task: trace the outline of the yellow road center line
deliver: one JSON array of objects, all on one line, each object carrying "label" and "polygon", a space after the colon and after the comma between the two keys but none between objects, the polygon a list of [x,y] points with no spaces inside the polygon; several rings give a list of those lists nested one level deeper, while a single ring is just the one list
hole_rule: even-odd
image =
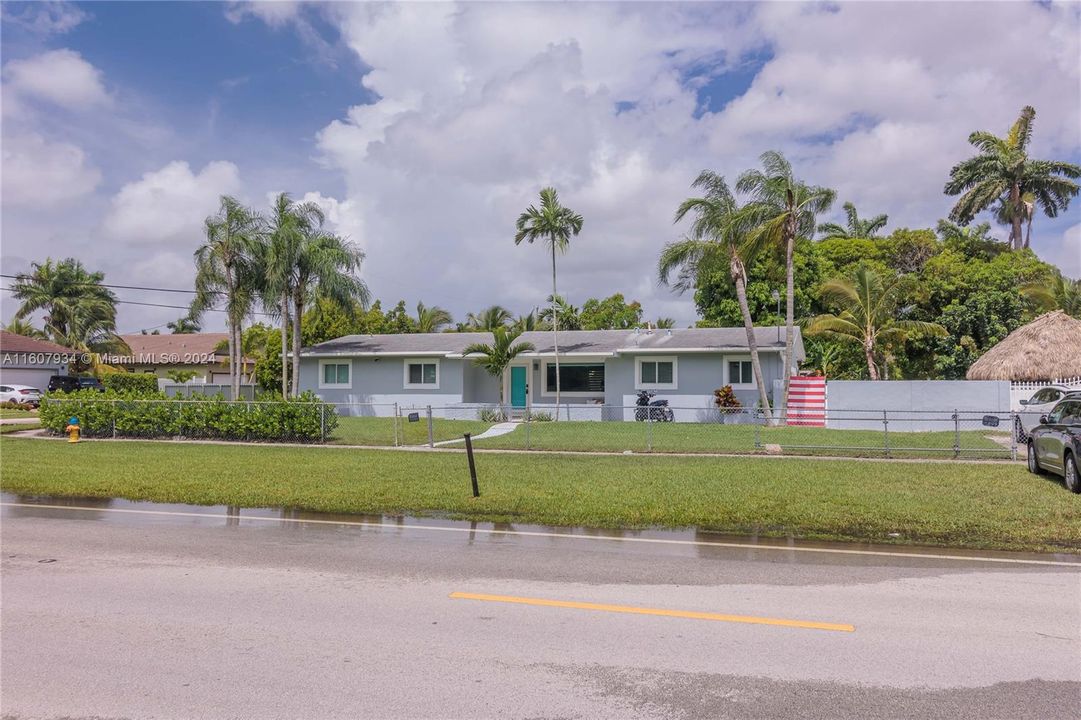
[{"label": "yellow road center line", "polygon": [[498,595],[457,592],[452,592],[450,598],[540,606],[590,610],[621,613],[686,618],[738,623],[766,625],[845,632],[855,632],[854,625],[750,616],[629,606]]}]

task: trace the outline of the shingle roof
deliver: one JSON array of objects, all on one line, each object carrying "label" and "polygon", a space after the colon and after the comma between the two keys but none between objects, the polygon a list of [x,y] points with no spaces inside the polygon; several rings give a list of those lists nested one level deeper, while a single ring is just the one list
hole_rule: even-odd
[{"label": "shingle roof", "polygon": [[25,336],[5,331],[0,331],[0,351],[10,353],[72,353],[71,349],[54,343]]},{"label": "shingle roof", "polygon": [[228,334],[223,332],[219,333],[209,332],[207,333],[144,335],[140,334],[124,335],[120,336],[131,350],[130,355],[122,354],[114,359],[118,362],[130,362],[134,364],[178,364],[168,356],[183,358],[192,355],[216,354],[224,359],[227,353],[215,351],[217,347],[228,340]]},{"label": "shingle roof", "polygon": [[[741,328],[701,328],[662,330],[628,330],[560,331],[558,337],[560,354],[568,353],[606,355],[641,352],[677,351],[743,350],[747,349],[746,330]],[[302,350],[302,355],[371,355],[375,354],[406,355],[413,354],[460,355],[468,345],[475,343],[492,343],[493,335],[486,332],[381,335],[352,335],[318,344]],[[774,350],[784,347],[784,328],[779,335],[776,327],[755,328],[756,339],[760,348]],[[552,333],[547,331],[532,331],[521,334],[520,340],[533,343],[536,355],[553,353]],[[802,337],[796,327],[796,354],[798,359],[804,359]]]}]

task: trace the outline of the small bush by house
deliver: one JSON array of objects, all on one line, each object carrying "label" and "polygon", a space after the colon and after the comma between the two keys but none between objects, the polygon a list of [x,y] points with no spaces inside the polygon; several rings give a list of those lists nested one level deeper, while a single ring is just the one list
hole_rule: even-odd
[{"label": "small bush by house", "polygon": [[150,394],[156,394],[159,390],[156,376],[148,373],[109,373],[102,376],[101,381],[106,390],[111,390],[121,393]]}]

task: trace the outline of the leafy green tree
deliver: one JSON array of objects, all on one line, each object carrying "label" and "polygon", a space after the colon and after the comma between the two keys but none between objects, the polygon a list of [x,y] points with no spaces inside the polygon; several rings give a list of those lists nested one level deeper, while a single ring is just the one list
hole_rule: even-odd
[{"label": "leafy green tree", "polygon": [[116,297],[110,290],[102,286],[104,273],[88,271],[80,261],[70,258],[54,262],[50,257],[43,263],[32,263],[30,272],[17,275],[11,286],[12,295],[20,304],[12,320],[21,322],[37,311],[43,313],[44,333],[53,342],[81,352],[122,352],[128,349],[116,333]]},{"label": "leafy green tree", "polygon": [[825,302],[839,309],[839,314],[823,314],[813,319],[808,328],[809,335],[822,335],[844,342],[862,347],[871,381],[880,379],[875,357],[884,345],[901,346],[910,335],[918,333],[935,336],[947,336],[945,328],[935,323],[899,318],[901,305],[905,295],[908,278],[901,276],[883,278],[870,268],[858,267],[850,278],[838,278],[828,281],[823,285],[821,293]]},{"label": "leafy green tree", "polygon": [[483,368],[491,375],[499,380],[499,391],[500,405],[504,404],[504,386],[503,379],[506,369],[515,358],[522,353],[534,350],[535,346],[529,342],[515,342],[521,333],[516,330],[509,330],[504,327],[498,327],[493,332],[493,344],[475,343],[470,345],[463,351],[465,355],[480,355],[473,361],[479,366]]},{"label": "leafy green tree", "polygon": [[491,331],[508,326],[513,321],[513,316],[511,312],[502,306],[497,305],[493,305],[476,314],[468,313],[466,321],[466,327],[468,331]]},{"label": "leafy green tree", "polygon": [[416,322],[408,312],[404,300],[400,300],[395,307],[385,313],[383,324],[383,332],[390,334],[408,334],[417,332]]},{"label": "leafy green tree", "polygon": [[[969,224],[977,214],[1000,203],[996,216],[1010,224],[1010,246],[1016,250],[1028,247],[1028,240],[1022,236],[1022,223],[1039,208],[1049,217],[1055,217],[1067,209],[1070,199],[1079,193],[1079,185],[1072,181],[1081,176],[1081,166],[1068,162],[1029,159],[1027,149],[1032,133],[1035,110],[1027,105],[1004,138],[985,131],[973,132],[968,139],[980,154],[954,165],[944,191],[949,196],[961,195],[950,214],[950,219],[963,225]],[[1026,209],[1026,196],[1031,198],[1030,207]]]},{"label": "leafy green tree", "polygon": [[604,299],[590,298],[584,302],[580,314],[581,328],[585,330],[620,329],[628,329],[640,326],[642,322],[643,311],[641,305],[637,300],[627,303],[620,292]]},{"label": "leafy green tree", "polygon": [[842,225],[835,223],[825,223],[818,226],[818,233],[827,238],[840,238],[851,239],[856,238],[873,239],[878,237],[878,232],[888,223],[888,216],[882,213],[867,220],[860,219],[853,203],[847,201],[843,206],[846,216],[846,224]]},{"label": "leafy green tree", "polygon": [[749,233],[754,243],[785,248],[786,286],[786,341],[782,406],[787,407],[794,360],[795,319],[794,250],[797,237],[811,237],[814,232],[818,215],[829,211],[836,194],[830,189],[805,184],[794,177],[791,166],[780,152],[768,151],[759,157],[764,169],[749,170],[741,174],[736,186],[739,192],[751,194],[751,201],[742,211],[750,225]]},{"label": "leafy green tree", "polygon": [[516,225],[515,245],[520,245],[524,240],[531,244],[538,240],[544,241],[551,251],[552,263],[552,322],[556,385],[555,400],[557,408],[560,402],[560,377],[558,343],[558,314],[555,304],[558,293],[556,281],[556,252],[565,253],[569,246],[571,237],[579,234],[583,225],[583,219],[581,215],[561,205],[554,187],[546,187],[540,191],[540,207],[531,206],[519,216]]},{"label": "leafy green tree", "polygon": [[170,330],[172,334],[192,334],[201,332],[201,322],[190,314],[168,323],[166,327]]},{"label": "leafy green tree", "polygon": [[548,329],[547,324],[540,319],[538,313],[535,309],[528,314],[518,316],[512,324],[512,328],[520,332],[540,331]]},{"label": "leafy green tree", "polygon": [[661,329],[671,329],[675,327],[675,322],[673,318],[667,317],[658,317],[653,323],[654,327]]},{"label": "leafy green tree", "polygon": [[324,298],[317,298],[315,302],[303,317],[302,328],[302,341],[304,346],[309,346],[330,340],[350,335],[367,334],[386,334],[392,332],[387,327],[385,315],[382,311],[381,302],[377,300],[366,310],[357,301],[344,308],[339,304]]},{"label": "leafy green tree", "polygon": [[540,311],[540,319],[551,326],[556,324],[553,320],[553,308],[558,316],[558,326],[565,330],[572,331],[583,329],[580,313],[579,309],[568,302],[561,296],[547,299],[551,306]]},{"label": "leafy green tree", "polygon": [[879,241],[886,261],[891,268],[903,274],[920,272],[928,260],[940,251],[941,247],[934,232],[928,229],[912,230],[902,228],[894,231],[888,238]]},{"label": "leafy green tree", "polygon": [[13,334],[43,340],[47,339],[47,335],[43,330],[39,329],[23,319],[14,319],[4,326],[4,330]]},{"label": "leafy green tree", "polygon": [[166,375],[172,382],[180,384],[186,383],[193,379],[198,373],[193,370],[174,369],[167,372]]},{"label": "leafy green tree", "polygon": [[658,262],[658,277],[661,284],[670,285],[678,292],[683,292],[696,284],[704,273],[727,267],[728,276],[734,285],[738,304],[746,332],[761,407],[767,419],[772,420],[769,399],[765,385],[746,289],[747,275],[746,265],[758,255],[768,238],[762,233],[753,232],[752,219],[742,210],[723,177],[707,169],[698,175],[691,187],[703,191],[702,196],[685,199],[676,211],[675,222],[679,222],[689,215],[693,217],[689,231],[684,239],[665,245]]},{"label": "leafy green tree", "polygon": [[1009,244],[995,239],[991,234],[991,224],[986,222],[971,226],[961,226],[942,218],[937,224],[936,231],[943,243],[944,248],[960,253],[966,257],[988,261],[1010,249]]},{"label": "leafy green tree", "polygon": [[453,319],[449,312],[444,309],[437,306],[428,307],[422,302],[418,302],[416,324],[417,332],[422,333],[432,333],[439,332],[445,327],[453,323]]},{"label": "leafy green tree", "polygon": [[196,298],[192,306],[192,315],[197,318],[220,301],[224,301],[228,334],[228,348],[232,397],[238,397],[242,370],[241,340],[243,319],[252,310],[258,295],[258,289],[262,281],[257,272],[253,254],[263,225],[257,214],[230,196],[221,196],[218,214],[206,218],[204,226],[206,242],[195,251],[196,273],[195,287]]}]

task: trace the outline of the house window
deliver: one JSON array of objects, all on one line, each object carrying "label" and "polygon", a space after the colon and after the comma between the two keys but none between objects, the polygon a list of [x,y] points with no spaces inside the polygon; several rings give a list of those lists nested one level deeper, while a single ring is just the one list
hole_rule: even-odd
[{"label": "house window", "polygon": [[749,360],[732,360],[728,362],[728,383],[732,385],[750,385],[755,383],[752,362]]},{"label": "house window", "polygon": [[439,389],[439,360],[406,360],[405,365],[404,388]]},{"label": "house window", "polygon": [[673,357],[665,357],[661,358],[637,358],[636,389],[675,389],[677,385],[677,360]]},{"label": "house window", "polygon": [[329,361],[320,361],[320,377],[319,388],[346,388],[351,387],[351,363],[347,362]]},{"label": "house window", "polygon": [[[561,362],[559,366],[560,394],[579,394],[588,395],[603,394],[605,385],[604,363],[565,363]],[[545,386],[547,394],[556,394],[556,364],[545,362],[546,381]]]}]

